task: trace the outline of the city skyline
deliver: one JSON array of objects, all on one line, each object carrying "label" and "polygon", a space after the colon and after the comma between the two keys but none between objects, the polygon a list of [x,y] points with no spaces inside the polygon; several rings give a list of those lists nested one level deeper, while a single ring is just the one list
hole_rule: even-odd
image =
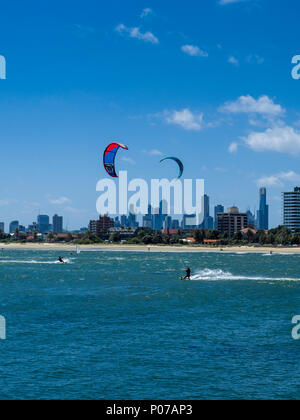
[{"label": "city skyline", "polygon": [[[209,202],[211,198],[206,193],[203,198],[203,228],[211,230],[216,227],[216,216],[218,212],[222,212],[227,206],[220,204],[216,205],[213,209]],[[148,205],[148,214],[144,215],[135,215],[133,210],[129,209],[127,215],[108,215],[111,217],[115,217],[120,219],[120,221],[124,220],[123,226],[127,226],[128,224],[126,220],[132,218],[134,223],[138,223],[138,217],[140,220],[139,224],[143,226],[145,220],[146,226],[150,219],[146,217],[151,215],[151,223],[153,215],[155,215],[155,208],[153,213],[151,204]],[[58,226],[63,226],[63,216],[58,216],[55,212],[52,223],[50,224],[50,217],[47,215],[38,214],[36,222],[29,224],[27,229],[30,230],[35,224],[38,226],[45,225],[55,225],[54,219],[56,218]],[[258,227],[262,229],[268,229],[268,224],[269,214],[267,214],[267,220],[262,222],[261,223],[259,213],[263,210],[258,210],[256,219]],[[164,200],[161,201],[160,209],[157,208],[158,216],[164,216],[163,219],[158,221],[158,224],[163,224],[164,219],[167,215],[162,213],[162,204]],[[186,216],[196,216],[189,214],[183,214],[181,216],[177,216],[172,218],[173,221],[181,220]],[[263,201],[265,207],[265,211],[269,212],[269,207],[266,203],[266,196]],[[259,206],[264,206],[261,202],[261,191],[264,190],[266,195],[266,188],[260,188],[260,201]],[[5,226],[6,224],[0,219],[0,224]],[[7,225],[11,225],[14,221],[9,221]],[[62,228],[59,228],[57,233],[61,233]],[[211,216],[211,211],[213,210],[214,217]],[[251,208],[246,209],[251,213]],[[41,228],[42,234],[43,232],[43,228]],[[17,221],[20,225],[19,219]]]},{"label": "city skyline", "polygon": [[[259,189],[259,209],[256,217],[249,209],[244,213],[236,206],[228,207],[226,211],[224,206],[221,203],[214,207],[214,218],[210,214],[210,197],[205,194],[202,198],[202,202],[203,220],[201,224],[197,224],[197,220],[196,214],[183,214],[181,219],[173,218],[167,213],[168,203],[165,199],[161,199],[159,208],[155,209],[149,204],[147,213],[142,218],[140,223],[134,211],[134,207],[132,204],[127,215],[122,215],[115,217],[111,217],[111,215],[101,215],[95,220],[90,220],[88,228],[84,227],[79,230],[72,230],[64,229],[63,216],[54,215],[51,224],[49,215],[37,215],[37,221],[26,227],[20,224],[19,220],[14,220],[10,222],[8,232],[5,231],[5,224],[0,221],[0,233],[4,234],[8,233],[19,238],[19,233],[24,240],[24,234],[31,240],[37,233],[44,238],[51,232],[55,236],[63,235],[69,232],[84,235],[88,230],[94,235],[100,237],[109,231],[113,234],[120,234],[124,237],[133,235],[136,230],[145,228],[155,231],[160,231],[171,235],[175,235],[181,230],[186,231],[191,230],[202,229],[208,231],[216,230],[223,235],[226,231],[231,238],[237,231],[247,235],[249,230],[253,233],[262,230],[267,234],[269,217],[269,206],[267,200],[267,190],[264,186]],[[294,187],[294,191],[282,192],[282,225],[289,229],[294,233],[300,231],[300,187]]]},{"label": "city skyline", "polygon": [[21,218],[24,225],[30,224],[38,209],[43,214],[62,213],[70,229],[79,229],[91,217],[96,217],[97,181],[106,176],[102,163],[102,152],[111,141],[118,140],[128,145],[129,151],[118,159],[118,170],[128,170],[131,178],[173,177],[177,174],[170,165],[159,165],[160,160],[172,153],[184,162],[186,178],[206,178],[206,193],[211,197],[211,209],[220,202],[229,207],[238,199],[240,208],[246,209],[257,200],[257,187],[266,186],[269,192],[269,204],[272,208],[270,226],[281,224],[281,191],[292,189],[300,180],[298,165],[300,150],[299,109],[298,101],[300,82],[292,78],[292,59],[299,51],[297,32],[298,20],[292,8],[283,8],[280,0],[219,1],[201,2],[189,0],[184,4],[177,2],[152,0],[146,3],[116,0],[105,5],[105,13],[97,0],[87,0],[83,9],[78,2],[65,1],[63,5],[56,0],[43,8],[38,0],[30,0],[35,14],[22,2],[16,6],[5,2],[2,12],[7,18],[0,28],[1,41],[0,52],[6,59],[6,79],[0,81],[1,134],[3,139],[2,154],[7,157],[2,163],[0,218],[8,225],[10,220]]},{"label": "city skyline", "polygon": [[[256,216],[248,209],[244,212],[234,205],[225,209],[224,205],[219,204],[214,207],[214,217],[211,216],[210,201],[210,197],[205,194],[202,199],[203,207],[203,222],[199,225],[195,224],[196,218],[196,214],[184,214],[179,218],[174,218],[163,211],[169,206],[165,200],[160,200],[160,205],[158,209],[153,208],[149,204],[147,214],[139,218],[134,214],[133,205],[132,205],[127,215],[114,216],[112,215],[103,215],[93,221],[90,218],[89,227],[92,222],[96,225],[102,216],[108,217],[109,223],[113,221],[113,228],[136,228],[140,227],[149,228],[155,231],[163,230],[194,229],[219,230],[219,219],[227,214],[238,214],[247,220],[247,226],[267,231],[269,228],[268,224],[269,216],[269,206],[267,200],[267,189],[262,186],[259,190],[259,209]],[[27,227],[20,224],[19,220],[10,221],[8,232],[12,234],[17,230],[21,232],[32,232],[36,231],[45,234],[51,232],[56,233],[71,232],[76,230],[64,229],[63,220],[63,216],[54,215],[51,225],[49,215],[37,215],[37,221]],[[294,231],[300,229],[300,187],[294,187],[294,191],[282,192],[282,223],[279,225],[283,225]],[[5,234],[5,223],[0,221],[0,231]],[[75,232],[83,232],[87,230],[85,226]],[[95,226],[91,231],[96,230]],[[244,220],[241,224],[245,225]]]}]

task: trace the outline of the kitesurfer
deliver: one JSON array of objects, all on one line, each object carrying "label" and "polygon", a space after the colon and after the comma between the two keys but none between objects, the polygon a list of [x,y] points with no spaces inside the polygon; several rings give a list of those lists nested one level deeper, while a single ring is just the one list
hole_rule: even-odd
[{"label": "kitesurfer", "polygon": [[60,263],[64,263],[64,261],[62,257],[59,257],[58,260]]},{"label": "kitesurfer", "polygon": [[182,279],[185,280],[191,280],[191,270],[192,269],[188,268],[186,270],[186,276]]}]

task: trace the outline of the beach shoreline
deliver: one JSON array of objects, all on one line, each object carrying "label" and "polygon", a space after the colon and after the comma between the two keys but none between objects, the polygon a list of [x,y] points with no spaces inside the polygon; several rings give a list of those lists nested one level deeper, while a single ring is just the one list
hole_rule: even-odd
[{"label": "beach shoreline", "polygon": [[[300,247],[259,247],[243,246],[215,247],[193,246],[148,245],[150,246],[141,245],[99,244],[92,245],[80,245],[81,251],[117,252],[127,251],[128,252],[153,252],[176,253],[245,253],[268,254],[300,254]],[[15,244],[8,244],[0,243],[0,250],[10,250],[57,251],[76,252],[76,245],[72,244],[61,244],[39,243]]]}]

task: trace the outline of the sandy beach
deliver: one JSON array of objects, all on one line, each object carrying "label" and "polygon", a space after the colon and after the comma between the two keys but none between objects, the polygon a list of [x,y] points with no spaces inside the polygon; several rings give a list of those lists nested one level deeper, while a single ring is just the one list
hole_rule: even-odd
[{"label": "sandy beach", "polygon": [[[207,252],[220,253],[260,253],[267,254],[265,253],[282,254],[300,254],[300,247],[258,247],[242,246],[220,247],[210,247],[190,245],[191,246],[173,246],[153,245],[149,246],[141,245],[132,245],[97,244],[93,245],[80,245],[81,251],[95,251],[104,252],[115,251],[150,252],[164,252],[171,253],[182,252],[203,253]],[[40,244],[36,243],[18,244],[8,244],[0,243],[0,249],[5,250],[25,250],[52,251],[69,252],[76,251],[76,246],[72,244],[56,244],[44,243]]]}]

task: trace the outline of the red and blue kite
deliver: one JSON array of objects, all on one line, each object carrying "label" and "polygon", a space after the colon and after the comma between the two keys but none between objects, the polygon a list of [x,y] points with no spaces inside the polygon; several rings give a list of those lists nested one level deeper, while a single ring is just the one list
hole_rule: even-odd
[{"label": "red and blue kite", "polygon": [[128,147],[123,145],[119,143],[111,143],[105,150],[103,158],[103,161],[104,167],[106,171],[110,176],[114,178],[118,178],[115,167],[115,161],[116,155],[119,149],[121,148],[128,151]]}]

